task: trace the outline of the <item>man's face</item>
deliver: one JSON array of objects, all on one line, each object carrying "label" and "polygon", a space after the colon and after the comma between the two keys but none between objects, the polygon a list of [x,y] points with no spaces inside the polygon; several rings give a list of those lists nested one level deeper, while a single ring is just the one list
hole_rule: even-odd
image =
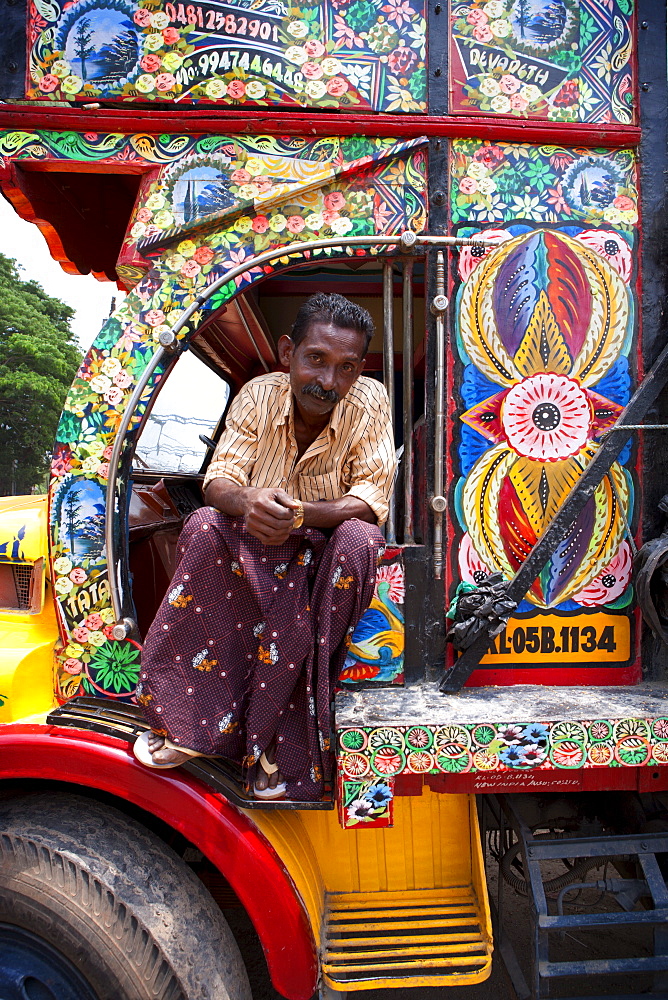
[{"label": "man's face", "polygon": [[289,366],[291,386],[298,408],[303,415],[312,419],[327,415],[348,391],[363,370],[365,337],[362,333],[353,329],[340,328],[325,322],[313,322],[299,345],[295,346],[288,336],[281,337],[278,345],[279,357],[283,365]]}]

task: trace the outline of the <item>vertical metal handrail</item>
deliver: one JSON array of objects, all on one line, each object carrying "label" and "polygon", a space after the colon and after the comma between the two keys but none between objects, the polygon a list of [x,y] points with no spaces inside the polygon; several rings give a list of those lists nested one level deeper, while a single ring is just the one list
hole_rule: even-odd
[{"label": "vertical metal handrail", "polygon": [[[385,260],[383,264],[383,379],[388,396],[393,429],[395,425],[394,359],[394,350],[393,309],[394,305],[393,292],[393,261]],[[392,544],[396,543],[396,502],[394,492],[390,499],[386,530],[386,541]]]},{"label": "vertical metal handrail", "polygon": [[414,321],[413,300],[413,259],[405,259],[403,267],[403,303],[403,438],[404,494],[404,520],[403,543],[410,544],[414,543],[413,530],[413,478],[412,474],[413,458],[413,330]]},{"label": "vertical metal handrail", "polygon": [[435,367],[435,433],[434,456],[434,488],[431,504],[434,514],[434,575],[437,580],[442,579],[444,559],[443,552],[443,515],[447,503],[444,495],[444,447],[445,425],[445,310],[447,306],[447,299],[445,295],[445,278],[444,255],[438,250],[436,262],[436,294],[431,305],[431,310],[435,317],[436,334],[435,339],[436,362]]}]

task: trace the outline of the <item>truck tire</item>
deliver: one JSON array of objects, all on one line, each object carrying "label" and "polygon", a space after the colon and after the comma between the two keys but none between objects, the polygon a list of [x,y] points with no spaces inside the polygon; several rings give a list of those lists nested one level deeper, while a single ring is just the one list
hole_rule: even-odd
[{"label": "truck tire", "polygon": [[78,795],[47,793],[0,801],[0,996],[9,1000],[18,997],[42,1000],[69,998],[71,988],[73,1000],[251,1000],[251,992],[241,955],[225,919],[200,880],[162,840],[116,809]]}]

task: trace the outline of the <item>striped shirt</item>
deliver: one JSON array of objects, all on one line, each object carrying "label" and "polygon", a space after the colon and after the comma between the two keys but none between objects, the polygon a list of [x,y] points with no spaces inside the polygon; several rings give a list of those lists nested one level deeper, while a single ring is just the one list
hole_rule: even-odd
[{"label": "striped shirt", "polygon": [[226,425],[206,474],[204,486],[220,476],[240,485],[263,488],[280,487],[294,498],[309,502],[353,496],[367,503],[376,515],[379,524],[386,520],[396,464],[388,397],[382,384],[368,377],[359,377],[348,392],[335,406],[326,427],[299,458],[294,430],[293,397],[288,373],[271,373],[251,380],[240,391],[233,401],[227,414]]}]

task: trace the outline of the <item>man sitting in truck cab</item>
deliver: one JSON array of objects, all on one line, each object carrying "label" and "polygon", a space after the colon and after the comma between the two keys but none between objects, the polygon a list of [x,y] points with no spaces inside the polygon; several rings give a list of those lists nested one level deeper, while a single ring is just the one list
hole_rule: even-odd
[{"label": "man sitting in truck cab", "polygon": [[152,730],[138,739],[134,752],[148,766],[174,768],[193,756],[220,756],[242,763],[257,798],[319,799],[330,772],[331,696],[355,627],[372,598],[378,553],[384,542],[378,526],[386,520],[396,461],[387,393],[379,381],[361,376],[374,324],[368,312],[337,294],[320,294],[312,296],[300,309],[290,335],[279,338],[278,357],[289,373],[269,373],[247,383],[235,398],[204,483],[206,506],[189,517],[178,543],[178,567],[144,645],[139,697]]}]

